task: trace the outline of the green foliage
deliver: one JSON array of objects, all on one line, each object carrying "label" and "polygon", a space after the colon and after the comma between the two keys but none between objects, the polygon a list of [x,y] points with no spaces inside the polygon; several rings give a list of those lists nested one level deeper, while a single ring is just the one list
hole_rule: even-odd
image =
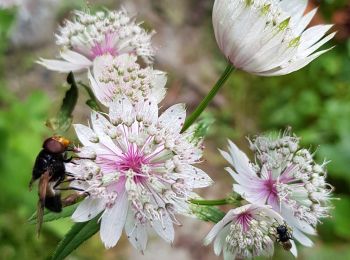
[{"label": "green foliage", "polygon": [[73,112],[78,99],[78,88],[74,78],[74,76],[72,72],[70,72],[67,77],[67,82],[70,86],[70,88],[66,93],[64,99],[63,99],[61,107],[56,117],[52,118],[50,118],[47,122],[48,127],[52,129],[55,132],[63,133],[67,131],[71,125],[72,121],[72,114]]},{"label": "green foliage", "polygon": [[[48,222],[56,220],[63,218],[66,218],[71,216],[75,210],[77,208],[78,204],[74,204],[67,207],[63,208],[61,212],[57,213],[53,212],[51,212],[45,209],[44,215],[43,218],[43,222]],[[36,212],[28,219],[28,223],[31,224],[37,224],[37,214]]]},{"label": "green foliage", "polygon": [[52,257],[52,260],[61,260],[66,257],[79,246],[85,241],[98,232],[100,226],[98,222],[99,216],[96,217],[96,218],[87,222],[78,223],[74,224],[70,231],[66,234],[62,241],[58,245]]},{"label": "green foliage", "polygon": [[219,222],[225,215],[225,213],[220,210],[216,207],[210,206],[205,206],[193,204],[191,204],[191,210],[194,215],[199,219],[205,221],[209,221],[215,223]]}]

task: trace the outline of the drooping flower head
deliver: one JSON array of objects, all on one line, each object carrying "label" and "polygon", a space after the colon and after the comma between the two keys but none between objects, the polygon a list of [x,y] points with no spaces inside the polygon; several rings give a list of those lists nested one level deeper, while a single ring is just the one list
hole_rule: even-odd
[{"label": "drooping flower head", "polygon": [[178,223],[174,214],[180,213],[187,214],[189,210],[188,201],[194,194],[192,190],[210,185],[212,181],[203,171],[191,165],[200,161],[202,154],[200,143],[192,143],[192,133],[187,132],[180,134],[181,129],[185,119],[185,110],[182,104],[175,105],[166,110],[162,115],[158,117],[158,107],[155,101],[149,100],[132,104],[128,98],[120,97],[111,104],[108,118],[101,114],[93,112],[91,118],[92,128],[82,125],[74,125],[78,137],[83,146],[78,154],[82,158],[66,165],[67,171],[72,173],[78,180],[70,184],[81,189],[90,195],[78,206],[72,217],[74,221],[79,222],[88,221],[101,213],[100,235],[103,242],[107,248],[115,246],[121,235],[123,227],[131,243],[141,252],[145,249],[147,241],[147,230],[151,228],[167,242],[172,242],[174,237],[173,223]]},{"label": "drooping flower head", "polygon": [[63,72],[78,71],[91,67],[95,58],[105,55],[117,56],[126,53],[132,54],[142,58],[147,63],[151,63],[153,59],[154,51],[151,45],[151,38],[154,33],[148,33],[132,18],[128,14],[124,9],[117,11],[101,11],[94,14],[87,13],[80,11],[75,11],[73,21],[66,21],[65,25],[60,28],[59,32],[56,36],[57,40],[57,45],[61,46],[62,50],[60,54],[63,60],[50,60],[42,59],[38,62],[51,70]]},{"label": "drooping flower head", "polygon": [[317,10],[315,9],[304,15],[308,0],[216,0],[214,4],[213,13],[213,23],[216,39],[220,49],[235,67],[256,75],[267,76],[285,75],[300,69],[328,50],[314,52],[335,36],[335,32],[322,38],[331,27],[331,25],[319,25],[306,29]]},{"label": "drooping flower head", "polygon": [[246,200],[252,203],[260,205],[266,204],[271,205],[274,210],[280,213],[287,223],[293,230],[293,237],[306,246],[312,246],[312,242],[306,235],[316,235],[315,228],[320,219],[328,216],[330,207],[330,197],[332,188],[326,181],[326,174],[325,163],[321,164],[317,164],[313,159],[313,155],[306,149],[299,148],[299,138],[290,135],[288,130],[281,136],[259,136],[250,142],[250,146],[255,154],[255,163],[250,163],[246,155],[238,149],[236,145],[231,142],[229,144],[229,153],[222,151],[220,152],[228,162],[234,167],[235,171],[230,168],[226,168],[233,178],[238,183],[233,185],[233,190],[239,194]]},{"label": "drooping flower head", "polygon": [[[208,245],[210,243],[214,240],[214,251],[216,255],[220,255],[223,250],[224,260],[231,260],[236,258],[241,259],[251,258],[259,256],[264,256],[269,257],[273,255],[275,238],[272,231],[276,224],[282,224],[283,220],[280,215],[269,207],[265,206],[260,206],[249,204],[235,209],[231,209],[222,220],[217,223],[208,234],[204,240],[204,244]],[[292,252],[296,255],[295,246],[293,242]]]},{"label": "drooping flower head", "polygon": [[127,54],[123,54],[117,57],[107,56],[99,57],[94,60],[93,69],[93,74],[89,73],[88,75],[91,83],[91,87],[99,101],[107,107],[112,102],[116,95],[125,95],[134,103],[139,100],[151,97],[158,103],[164,98],[165,92],[165,85],[167,80],[165,72],[155,70],[151,67],[141,68],[137,62],[137,58],[135,55]]}]

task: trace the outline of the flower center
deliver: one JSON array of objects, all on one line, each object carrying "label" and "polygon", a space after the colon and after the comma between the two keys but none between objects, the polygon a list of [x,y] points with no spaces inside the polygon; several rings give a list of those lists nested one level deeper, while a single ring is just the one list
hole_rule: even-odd
[{"label": "flower center", "polygon": [[251,213],[247,212],[246,212],[239,214],[236,219],[236,222],[240,224],[242,227],[244,232],[245,232],[249,229],[250,221],[252,220],[252,216]]},{"label": "flower center", "polygon": [[278,193],[276,187],[276,180],[271,179],[267,179],[269,180],[266,180],[264,184],[266,189],[267,189],[271,197],[272,196],[277,197]]},{"label": "flower center", "polygon": [[113,56],[117,56],[118,55],[118,51],[117,50],[114,46],[114,34],[110,33],[107,33],[104,38],[105,39],[100,42],[96,41],[94,46],[91,49],[91,58],[93,59],[99,56],[106,55],[104,54],[109,54]]},{"label": "flower center", "polygon": [[134,173],[133,179],[135,183],[139,183],[144,181],[147,178],[145,174],[148,174],[143,171],[143,167],[147,164],[147,162],[146,158],[143,153],[138,150],[137,148],[135,149],[132,147],[128,149],[127,153],[125,153],[117,163],[117,167],[119,171],[124,172],[128,172],[126,171],[132,170]]}]

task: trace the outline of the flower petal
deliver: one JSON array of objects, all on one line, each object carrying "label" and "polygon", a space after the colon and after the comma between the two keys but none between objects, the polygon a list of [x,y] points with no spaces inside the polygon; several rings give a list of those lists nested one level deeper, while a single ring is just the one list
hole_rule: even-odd
[{"label": "flower petal", "polygon": [[186,116],[185,105],[183,104],[176,104],[167,109],[158,119],[158,123],[163,126],[163,128],[173,133],[179,133],[183,126]]},{"label": "flower petal", "polygon": [[116,245],[122,233],[123,228],[125,223],[128,210],[128,201],[127,196],[125,191],[116,199],[115,203],[112,208],[106,208],[101,218],[100,234],[102,242],[103,242],[106,248],[110,248]]},{"label": "flower petal", "polygon": [[105,203],[103,199],[100,199],[87,197],[86,199],[81,202],[75,211],[72,216],[72,220],[76,222],[84,222],[92,219],[98,215],[105,207]]},{"label": "flower petal", "polygon": [[153,224],[152,226],[156,233],[167,242],[172,243],[174,239],[174,230],[173,223],[168,213],[165,213],[162,217],[162,221],[158,220],[154,220]]},{"label": "flower petal", "polygon": [[146,225],[145,227],[142,223],[136,223],[135,217],[133,211],[129,210],[125,226],[125,232],[130,242],[135,248],[143,253],[146,248],[148,238]]}]

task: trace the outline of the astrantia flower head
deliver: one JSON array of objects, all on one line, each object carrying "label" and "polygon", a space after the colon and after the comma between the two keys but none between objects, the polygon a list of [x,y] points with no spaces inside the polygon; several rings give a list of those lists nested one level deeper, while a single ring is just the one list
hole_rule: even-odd
[{"label": "astrantia flower head", "polygon": [[305,30],[316,12],[316,9],[304,15],[308,0],[216,0],[214,4],[213,13],[213,23],[216,39],[220,49],[235,67],[256,75],[267,76],[285,75],[300,69],[328,50],[314,52],[335,36],[335,32],[322,38],[331,27],[331,25],[320,25],[314,26]]},{"label": "astrantia flower head", "polygon": [[313,156],[308,150],[299,148],[299,138],[290,135],[288,130],[281,136],[259,136],[250,142],[256,158],[255,163],[250,163],[246,155],[241,151],[231,141],[229,144],[229,153],[222,151],[221,152],[225,159],[234,167],[235,171],[228,167],[227,170],[238,184],[233,184],[233,190],[238,193],[249,202],[260,205],[266,204],[271,205],[273,209],[281,214],[287,223],[293,230],[293,237],[306,246],[312,246],[312,242],[305,234],[316,235],[315,228],[320,219],[329,216],[330,202],[330,197],[332,188],[326,181],[326,174],[325,163],[320,165],[313,160]]},{"label": "astrantia flower head", "polygon": [[93,91],[100,102],[107,106],[112,102],[116,95],[125,95],[134,103],[142,99],[146,99],[151,96],[158,104],[162,100],[165,94],[165,85],[167,80],[165,72],[155,70],[151,67],[141,68],[137,61],[137,57],[129,54],[122,54],[122,55],[115,57],[109,55],[96,58],[93,67],[93,76],[89,71],[89,77]]},{"label": "astrantia flower head", "polygon": [[92,65],[93,60],[97,57],[108,54],[113,56],[117,56],[121,54],[127,53],[142,57],[146,63],[151,63],[153,59],[154,51],[151,45],[151,38],[154,32],[148,33],[137,23],[128,14],[124,9],[117,11],[100,11],[95,14],[91,14],[79,11],[76,11],[73,21],[66,21],[65,25],[60,28],[60,32],[56,36],[58,45],[62,47],[61,56],[63,60],[51,60],[41,59],[40,63],[49,69],[62,72],[77,71],[88,68]]},{"label": "astrantia flower head", "polygon": [[88,221],[102,212],[100,228],[101,239],[107,248],[113,247],[120,238],[123,227],[131,243],[141,252],[145,249],[147,241],[147,230],[152,229],[167,242],[172,242],[174,237],[173,223],[178,224],[175,214],[179,213],[188,214],[189,210],[188,200],[196,195],[191,190],[211,185],[212,181],[205,172],[191,165],[200,161],[202,154],[201,145],[192,143],[192,133],[179,134],[185,119],[185,110],[182,104],[175,105],[169,108],[159,118],[157,102],[149,100],[132,104],[128,98],[120,97],[111,105],[108,119],[102,114],[93,112],[91,118],[92,128],[82,125],[75,125],[75,129],[79,139],[83,145],[78,156],[85,159],[78,159],[66,165],[67,170],[79,179],[70,184],[81,189],[90,195],[78,206],[72,217],[74,221],[79,222]]},{"label": "astrantia flower head", "polygon": [[[214,240],[214,251],[216,255],[220,255],[221,251],[223,251],[224,259],[226,260],[251,258],[259,256],[265,256],[269,257],[273,255],[275,238],[272,231],[275,225],[282,224],[283,220],[279,214],[267,206],[260,206],[249,204],[235,209],[231,209],[225,216],[225,217],[214,226],[204,240],[206,246]],[[292,252],[295,252],[295,246],[293,242]]]}]

